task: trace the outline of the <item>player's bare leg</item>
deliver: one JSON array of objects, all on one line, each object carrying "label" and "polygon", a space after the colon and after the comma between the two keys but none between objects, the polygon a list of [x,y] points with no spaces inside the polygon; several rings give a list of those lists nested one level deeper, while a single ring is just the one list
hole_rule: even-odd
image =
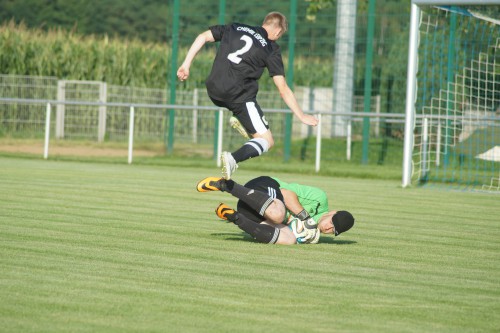
[{"label": "player's bare leg", "polygon": [[232,153],[227,152],[223,152],[221,156],[222,172],[223,178],[227,179],[231,179],[232,174],[234,173],[238,166],[238,163],[246,160],[251,158],[259,156],[268,151],[274,144],[274,140],[271,132],[272,131],[268,130],[261,134],[257,133],[252,135],[253,137],[237,150]]}]

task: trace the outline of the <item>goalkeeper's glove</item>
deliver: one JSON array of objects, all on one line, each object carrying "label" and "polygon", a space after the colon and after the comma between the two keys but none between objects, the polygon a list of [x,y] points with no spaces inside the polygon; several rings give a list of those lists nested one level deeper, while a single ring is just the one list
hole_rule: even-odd
[{"label": "goalkeeper's glove", "polygon": [[317,224],[309,215],[304,209],[298,214],[294,217],[289,225],[297,240],[297,243],[301,244],[310,243],[317,243],[319,239],[320,232],[317,228]]},{"label": "goalkeeper's glove", "polygon": [[295,215],[298,218],[302,221],[304,222],[304,224],[305,228],[310,229],[316,229],[318,225],[319,224],[315,221],[314,220],[304,208],[301,212]]},{"label": "goalkeeper's glove", "polygon": [[310,232],[310,237],[307,242],[310,244],[317,244],[319,240],[321,232],[320,233],[319,229],[313,229],[313,232]]},{"label": "goalkeeper's glove", "polygon": [[288,225],[294,235],[296,239],[298,244],[315,244],[319,241],[320,233],[319,229],[308,229],[304,226],[304,222],[297,218],[293,218]]}]

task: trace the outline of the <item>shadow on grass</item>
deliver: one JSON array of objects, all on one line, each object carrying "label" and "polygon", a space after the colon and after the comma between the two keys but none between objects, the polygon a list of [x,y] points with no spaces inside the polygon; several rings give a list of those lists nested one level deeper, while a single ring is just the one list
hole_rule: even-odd
[{"label": "shadow on grass", "polygon": [[256,240],[246,233],[242,232],[238,233],[212,233],[211,236],[215,236],[222,239],[226,240],[235,241],[243,241],[241,240],[248,241],[258,243]]},{"label": "shadow on grass", "polygon": [[346,240],[342,240],[331,237],[320,237],[319,244],[327,244],[344,245],[357,244],[357,242],[356,241]]},{"label": "shadow on grass", "polygon": [[[219,238],[223,238],[224,240],[237,241],[249,241],[253,242],[258,243],[256,240],[249,235],[243,232],[239,233],[212,233],[211,235]],[[357,244],[357,241],[345,240],[339,240],[332,237],[320,237],[319,244],[327,244],[344,245]]]}]

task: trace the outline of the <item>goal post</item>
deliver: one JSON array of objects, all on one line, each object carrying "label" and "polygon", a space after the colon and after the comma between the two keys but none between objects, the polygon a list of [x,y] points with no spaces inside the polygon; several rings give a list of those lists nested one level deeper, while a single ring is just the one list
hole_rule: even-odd
[{"label": "goal post", "polygon": [[412,0],[408,52],[405,131],[402,173],[402,187],[430,182],[464,185],[471,188],[484,187],[500,176],[500,16],[500,0]]}]

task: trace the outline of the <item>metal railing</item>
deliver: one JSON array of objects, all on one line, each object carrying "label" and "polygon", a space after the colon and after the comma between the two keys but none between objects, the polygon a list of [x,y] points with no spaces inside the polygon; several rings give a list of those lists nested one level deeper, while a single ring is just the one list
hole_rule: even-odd
[{"label": "metal railing", "polygon": [[[52,112],[53,106],[62,105],[71,105],[90,106],[98,108],[103,107],[113,107],[128,108],[128,164],[132,163],[133,157],[135,111],[137,108],[171,110],[191,110],[194,112],[204,111],[218,113],[218,123],[214,129],[216,137],[214,151],[217,155],[217,162],[222,151],[222,145],[224,133],[223,128],[223,121],[225,110],[212,106],[188,105],[156,104],[132,103],[104,103],[100,102],[64,101],[39,99],[0,98],[0,103],[28,104],[45,105],[45,114],[44,149],[43,157],[47,159],[49,154],[51,131]],[[315,159],[315,169],[317,173],[320,169],[321,157],[321,143],[324,137],[322,130],[325,116],[336,117],[347,117],[346,127],[346,158],[350,160],[352,136],[352,123],[361,122],[366,118],[370,118],[373,122],[377,123],[384,118],[386,123],[393,123],[404,124],[404,114],[387,114],[375,112],[368,113],[350,112],[340,112],[336,113],[328,112],[322,112],[311,110],[304,110],[305,113],[316,115],[319,122],[316,128]],[[284,109],[262,109],[267,114],[289,114],[291,111]]]}]

